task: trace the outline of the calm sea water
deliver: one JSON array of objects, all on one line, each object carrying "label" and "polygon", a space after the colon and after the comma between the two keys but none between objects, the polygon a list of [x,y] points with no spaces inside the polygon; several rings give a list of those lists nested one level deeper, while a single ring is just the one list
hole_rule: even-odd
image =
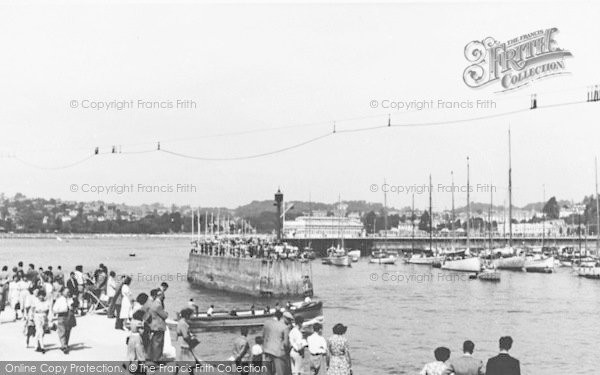
[{"label": "calm sea water", "polygon": [[[391,266],[368,264],[365,258],[351,268],[338,268],[320,265],[320,261],[313,262],[313,276],[317,298],[324,302],[325,330],[328,336],[333,325],[339,321],[349,326],[347,335],[350,342],[355,374],[413,374],[433,358],[433,349],[438,346],[449,346],[453,355],[459,355],[462,342],[469,338],[476,343],[476,356],[484,360],[496,354],[498,337],[511,334],[515,341],[512,354],[521,360],[523,374],[597,374],[597,346],[600,341],[600,281],[577,278],[569,269],[561,268],[554,274],[529,274],[517,272],[503,272],[501,283],[487,283],[423,266],[398,264]],[[39,266],[60,265],[68,271],[78,264],[91,271],[101,262],[117,272],[133,275],[133,293],[147,292],[165,279],[170,285],[165,304],[171,315],[185,306],[190,297],[204,309],[212,303],[218,308],[248,308],[252,303],[258,306],[273,305],[275,301],[236,295],[226,295],[192,287],[185,281],[189,239],[143,238],[46,240],[38,239],[0,239],[0,265],[14,266],[19,260]],[[201,334],[202,358],[226,359],[229,355],[234,332],[207,332]],[[382,281],[393,276],[401,281]],[[137,257],[129,256],[133,251]]]}]

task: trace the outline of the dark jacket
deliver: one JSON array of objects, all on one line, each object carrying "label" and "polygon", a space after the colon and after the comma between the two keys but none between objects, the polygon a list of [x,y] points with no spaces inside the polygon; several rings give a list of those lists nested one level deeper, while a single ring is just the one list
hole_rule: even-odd
[{"label": "dark jacket", "polygon": [[163,309],[162,303],[160,299],[155,299],[157,300],[152,301],[150,305],[149,311],[149,315],[150,323],[149,321],[150,330],[155,331],[166,331],[166,323],[165,321],[168,315],[168,313]]},{"label": "dark jacket", "polygon": [[520,375],[520,365],[519,361],[515,358],[511,357],[508,353],[501,353],[495,357],[490,358],[487,363],[486,368],[486,375]]}]

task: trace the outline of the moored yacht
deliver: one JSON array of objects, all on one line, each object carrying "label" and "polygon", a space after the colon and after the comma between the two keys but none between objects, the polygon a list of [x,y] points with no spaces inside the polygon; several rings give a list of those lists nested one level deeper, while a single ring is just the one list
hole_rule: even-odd
[{"label": "moored yacht", "polygon": [[371,256],[369,261],[370,263],[381,264],[395,264],[396,260],[396,256],[387,252],[383,251],[374,251]]},{"label": "moored yacht", "polygon": [[352,264],[350,258],[343,247],[337,246],[339,247],[332,247],[328,249],[328,257],[324,259],[323,264],[327,264],[337,266],[341,266],[348,267]]},{"label": "moored yacht", "polygon": [[482,269],[481,261],[479,257],[468,257],[460,259],[448,259],[443,262],[441,266],[441,269],[453,271],[468,272],[479,273]]},{"label": "moored yacht", "polygon": [[554,257],[549,257],[545,258],[535,259],[526,260],[524,266],[524,267],[527,272],[550,273],[554,272],[555,262]]}]

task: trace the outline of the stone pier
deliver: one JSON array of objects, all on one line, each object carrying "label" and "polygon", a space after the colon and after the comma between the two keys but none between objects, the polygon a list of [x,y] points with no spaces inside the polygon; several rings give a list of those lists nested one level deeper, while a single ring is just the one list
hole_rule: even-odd
[{"label": "stone pier", "polygon": [[218,256],[190,253],[187,278],[192,284],[211,289],[260,296],[303,296],[303,279],[304,275],[312,276],[310,263],[296,260],[282,260]]}]

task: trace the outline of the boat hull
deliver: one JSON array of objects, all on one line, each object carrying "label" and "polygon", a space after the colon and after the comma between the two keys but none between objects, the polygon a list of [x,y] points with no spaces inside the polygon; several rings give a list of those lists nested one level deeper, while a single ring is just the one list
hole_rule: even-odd
[{"label": "boat hull", "polygon": [[476,273],[480,272],[482,267],[481,261],[478,257],[469,258],[454,260],[446,261],[442,264],[441,269],[446,270],[464,272],[472,272]]},{"label": "boat hull", "polygon": [[483,272],[478,275],[478,279],[484,281],[498,282],[501,281],[501,273],[497,271],[493,270],[488,270]]},{"label": "boat hull", "polygon": [[444,260],[442,259],[444,258],[435,256],[436,257],[412,257],[406,260],[406,263],[410,264],[425,265],[431,265],[436,262],[440,262]]},{"label": "boat hull", "polygon": [[378,264],[395,264],[396,260],[396,258],[392,256],[388,257],[382,258],[374,258],[372,257],[369,261],[369,263]]},{"label": "boat hull", "polygon": [[329,257],[329,265],[344,267],[347,267],[351,265],[351,261],[349,256],[345,255],[346,256],[339,256]]},{"label": "boat hull", "polygon": [[[271,309],[270,313],[266,314],[262,311],[257,311],[255,316],[248,312],[241,312],[236,316],[231,316],[226,312],[214,314],[212,317],[207,317],[206,314],[191,317],[189,322],[191,330],[212,329],[223,329],[245,327],[262,327],[266,321],[273,318],[276,309]],[[305,306],[301,306],[290,310],[294,317],[299,316],[303,317],[305,322],[312,324],[323,321],[322,301],[312,302]]]},{"label": "boat hull", "polygon": [[547,273],[551,273],[554,271],[555,263],[554,259],[555,258],[551,257],[546,259],[540,260],[534,260],[525,262],[524,269],[525,267],[526,272]]},{"label": "boat hull", "polygon": [[578,272],[578,276],[587,278],[596,279],[600,279],[600,267],[578,267],[580,268],[576,271]]},{"label": "boat hull", "polygon": [[495,259],[492,263],[494,268],[498,269],[511,270],[522,270],[525,264],[525,258],[518,256],[514,256],[512,257]]}]

